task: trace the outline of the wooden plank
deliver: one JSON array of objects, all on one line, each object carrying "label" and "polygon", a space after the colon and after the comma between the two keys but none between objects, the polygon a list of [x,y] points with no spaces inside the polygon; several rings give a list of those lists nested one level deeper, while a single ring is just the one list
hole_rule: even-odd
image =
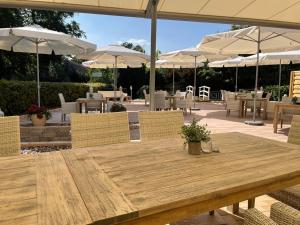
[{"label": "wooden plank", "polygon": [[13,224],[36,225],[37,223],[36,189],[36,171],[35,156],[19,156],[17,157],[4,157],[0,159],[0,224],[4,224],[6,225]]},{"label": "wooden plank", "polygon": [[38,217],[38,225],[79,225],[88,224],[92,222],[88,212],[69,171],[60,152],[53,152],[51,153],[44,153],[39,155],[37,163],[38,164],[37,177],[37,195]]},{"label": "wooden plank", "polygon": [[89,155],[87,151],[82,150],[80,151],[63,151],[62,153],[73,177],[78,189],[79,189],[81,196],[85,203],[93,221],[98,221],[98,224],[112,224],[125,221],[133,218],[137,218],[138,214],[130,202],[119,188],[112,181]]}]

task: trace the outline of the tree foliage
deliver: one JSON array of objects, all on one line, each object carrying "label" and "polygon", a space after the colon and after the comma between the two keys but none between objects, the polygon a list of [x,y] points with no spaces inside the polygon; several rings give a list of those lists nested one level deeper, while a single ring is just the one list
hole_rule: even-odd
[{"label": "tree foliage", "polygon": [[127,42],[123,42],[121,45],[127,48],[137,51],[144,53],[145,53],[145,49],[140,45],[139,44],[135,45],[133,43]]}]

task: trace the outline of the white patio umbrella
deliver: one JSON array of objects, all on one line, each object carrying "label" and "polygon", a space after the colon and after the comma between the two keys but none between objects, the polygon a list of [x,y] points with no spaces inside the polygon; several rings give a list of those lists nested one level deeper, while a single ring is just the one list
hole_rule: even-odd
[{"label": "white patio umbrella", "polygon": [[[280,101],[280,93],[281,81],[282,65],[285,64],[289,64],[290,62],[297,63],[299,62],[300,58],[300,50],[296,50],[292,51],[276,52],[264,53],[260,53],[259,56],[259,64],[262,65],[279,65],[279,69],[278,86],[278,101]],[[256,59],[256,55],[251,55],[253,56],[246,57],[243,59],[243,63],[247,65],[255,65]]]},{"label": "white patio umbrella", "polygon": [[239,56],[235,58],[230,58],[225,60],[215,61],[208,64],[209,67],[213,68],[230,67],[234,67],[236,68],[235,75],[235,92],[237,92],[238,88],[238,67],[240,67],[245,66],[242,64],[242,60],[244,57]]},{"label": "white patio umbrella", "polygon": [[80,56],[82,58],[89,60],[98,61],[102,63],[114,64],[114,94],[116,97],[117,85],[117,71],[118,65],[119,63],[129,65],[130,63],[134,63],[134,65],[139,64],[146,63],[150,60],[149,56],[145,54],[125,47],[120,45],[109,45],[100,48],[93,52],[89,54]]},{"label": "white patio umbrella", "polygon": [[[156,63],[156,68],[161,68],[172,69],[172,92],[174,95],[175,91],[175,83],[174,78],[175,80],[175,69],[178,68],[194,68],[195,66],[194,62],[190,61],[192,62],[173,61],[171,60],[157,60]],[[196,65],[198,67],[202,67],[204,64],[201,62],[197,62]]]},{"label": "white patio umbrella", "polygon": [[[256,66],[256,73],[255,84],[254,89],[256,95],[257,93],[257,89],[259,66],[259,52],[266,52],[283,51],[294,50],[300,47],[300,30],[278,28],[262,27],[256,26],[252,26],[247,28],[205,36],[202,41],[197,47],[200,50],[210,52],[217,54],[253,54],[257,53]],[[256,121],[256,115],[254,112],[252,121],[244,121],[248,124],[255,125],[261,125],[264,123],[261,121]],[[256,100],[254,97],[254,109],[256,106]]]},{"label": "white patio umbrella", "polygon": [[34,26],[23,27],[9,28],[0,28],[0,49],[17,52],[34,53],[37,55],[37,78],[38,100],[38,104],[40,107],[40,90],[39,67],[39,54],[52,54],[53,51],[57,55],[70,55],[83,54],[91,52],[96,49],[96,45],[73,37],[67,34],[51,30],[46,29],[36,25]]},{"label": "white patio umbrella", "polygon": [[[110,62],[102,62],[90,60],[91,61],[88,61],[82,62],[82,65],[89,68],[97,68],[102,69],[111,68],[115,68],[114,63],[115,62],[108,63]],[[125,68],[129,67],[134,68],[138,68],[142,66],[142,64],[137,64],[134,62],[130,63],[130,62],[125,63],[127,64],[123,63],[119,63],[117,64],[117,68]]]},{"label": "white patio umbrella", "polygon": [[194,110],[196,110],[195,106],[196,86],[197,65],[197,61],[200,62],[206,61],[210,58],[217,57],[217,55],[215,54],[204,51],[201,51],[195,47],[191,47],[193,48],[190,48],[174,51],[166,53],[160,55],[160,59],[179,61],[185,62],[189,63],[194,62],[194,82],[193,87],[194,105]]}]

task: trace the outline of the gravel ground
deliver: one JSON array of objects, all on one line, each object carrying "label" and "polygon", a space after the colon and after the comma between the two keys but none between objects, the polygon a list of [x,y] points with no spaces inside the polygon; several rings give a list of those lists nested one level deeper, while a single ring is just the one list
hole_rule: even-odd
[{"label": "gravel ground", "polygon": [[21,154],[34,154],[47,152],[58,151],[72,148],[69,146],[36,146],[34,147],[25,147],[21,149]]}]

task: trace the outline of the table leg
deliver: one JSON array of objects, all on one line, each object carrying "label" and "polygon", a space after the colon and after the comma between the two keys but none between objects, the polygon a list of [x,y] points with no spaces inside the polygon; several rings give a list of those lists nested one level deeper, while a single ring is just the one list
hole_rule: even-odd
[{"label": "table leg", "polygon": [[87,101],[85,104],[85,113],[88,113],[87,105]]},{"label": "table leg", "polygon": [[212,215],[210,216],[214,215],[214,210],[210,211],[209,210],[209,215]]},{"label": "table leg", "polygon": [[238,214],[239,212],[239,203],[235,203],[233,204],[232,213],[234,214]]},{"label": "table leg", "polygon": [[243,100],[240,100],[240,110],[239,117],[241,117],[242,118],[244,113]]},{"label": "table leg", "polygon": [[79,112],[82,113],[82,103],[79,103]]},{"label": "table leg", "polygon": [[252,198],[248,200],[248,209],[254,208],[255,206],[255,198]]},{"label": "table leg", "polygon": [[264,120],[267,120],[267,101],[264,101],[263,107],[264,113],[263,118],[264,116]]},{"label": "table leg", "polygon": [[277,133],[278,125],[278,109],[279,111],[278,106],[275,105],[274,111],[273,126],[273,130],[274,128],[273,132],[276,133]]},{"label": "table leg", "polygon": [[107,112],[106,111],[106,108],[107,102],[102,102],[103,106],[103,113]]}]

